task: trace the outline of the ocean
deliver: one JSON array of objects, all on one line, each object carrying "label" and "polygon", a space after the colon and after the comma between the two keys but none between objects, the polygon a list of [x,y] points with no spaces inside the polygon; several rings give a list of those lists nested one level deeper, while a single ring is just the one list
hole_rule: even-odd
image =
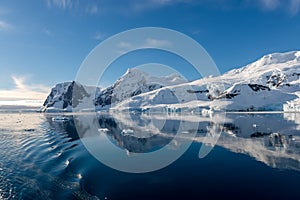
[{"label": "ocean", "polygon": [[[75,114],[57,113],[48,114],[35,112],[31,110],[13,111],[13,110],[0,111],[0,199],[184,199],[242,199],[246,198],[261,199],[300,199],[299,185],[300,175],[300,115],[295,113],[264,114],[234,113],[219,113],[209,116],[176,114],[106,113],[79,113]],[[144,161],[134,162],[136,158]]]}]

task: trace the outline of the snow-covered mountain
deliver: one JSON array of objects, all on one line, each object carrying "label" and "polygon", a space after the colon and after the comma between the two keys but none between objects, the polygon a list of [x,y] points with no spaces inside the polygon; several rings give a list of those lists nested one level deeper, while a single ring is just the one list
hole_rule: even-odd
[{"label": "snow-covered mountain", "polygon": [[[96,90],[96,93],[99,93],[100,89],[101,88],[97,88],[88,86],[83,86],[78,83],[74,81],[70,82],[66,82],[57,84],[52,88],[50,93],[45,101],[43,105],[40,109],[40,111],[45,112],[63,112],[67,111],[68,112],[72,111],[72,106],[78,104],[78,100],[82,99],[87,96],[90,96],[91,92]],[[73,95],[73,91],[75,88],[77,92],[77,96],[76,101],[72,99]]]},{"label": "snow-covered mountain", "polygon": [[67,111],[71,111],[72,90],[73,90],[74,82],[63,82],[65,83],[60,83],[55,85],[51,90],[51,91],[40,110],[43,111],[45,111],[53,109],[59,109]]},{"label": "snow-covered mountain", "polygon": [[[130,69],[110,87],[103,89],[98,89],[94,102],[96,109],[106,109],[110,108],[120,110],[143,110],[164,111],[184,111],[188,112],[193,111],[217,110],[238,111],[250,111],[283,110],[283,105],[289,102],[299,102],[300,92],[300,51],[293,51],[285,53],[275,53],[264,56],[258,60],[244,67],[232,70],[220,76],[212,77],[207,77],[191,82],[187,82],[178,75],[174,74],[164,77],[154,77],[136,68]],[[42,109],[43,111],[57,108],[69,111],[72,105],[72,95],[71,91],[74,87],[74,83],[67,82],[55,86],[46,100]],[[90,94],[85,87],[80,86],[83,88],[79,99]]]},{"label": "snow-covered mountain", "polygon": [[162,77],[157,77],[151,76],[145,72],[137,68],[131,68],[120,78],[111,86],[103,90],[99,96],[95,100],[95,106],[99,109],[107,107],[113,106],[131,97],[144,93],[159,89],[165,87],[185,83],[187,82],[177,74],[172,74],[168,76]]},{"label": "snow-covered mountain", "polygon": [[[127,72],[112,85],[104,89],[98,87],[88,86],[83,86],[79,83],[74,81],[72,82],[68,82],[60,83],[54,86],[51,91],[40,110],[43,112],[55,112],[72,111],[72,106],[74,107],[79,102],[76,102],[84,99],[84,97],[90,97],[95,94],[94,100],[93,101],[96,109],[108,109],[113,106],[131,97],[147,92],[151,91],[168,86],[181,84],[187,82],[182,77],[177,74],[172,74],[168,76],[160,77],[154,77],[136,68],[129,68]],[[78,92],[76,93],[77,97],[74,103],[72,99],[73,93],[74,88]]]},{"label": "snow-covered mountain", "polygon": [[[300,51],[294,51],[285,53],[275,53],[264,56],[255,62],[241,68],[232,70],[220,76],[214,77],[206,77],[202,79],[187,83],[163,88],[128,99],[117,106],[119,109],[131,107],[140,108],[144,110],[154,109],[157,110],[171,110],[200,111],[204,109],[235,111],[272,110],[282,110],[284,104],[288,101],[294,101],[300,97]],[[161,96],[165,97],[165,103],[162,103]],[[169,98],[173,98],[172,102]]]}]

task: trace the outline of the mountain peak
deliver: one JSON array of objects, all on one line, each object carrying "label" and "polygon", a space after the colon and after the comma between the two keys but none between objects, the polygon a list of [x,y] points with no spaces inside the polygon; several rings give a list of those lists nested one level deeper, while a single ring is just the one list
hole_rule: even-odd
[{"label": "mountain peak", "polygon": [[292,52],[278,53],[274,53],[263,56],[263,57],[259,60],[265,64],[263,65],[270,64],[274,64],[285,63],[291,61],[300,61],[299,59],[300,57],[300,51],[290,51]]},{"label": "mountain peak", "polygon": [[265,55],[259,59],[241,68],[235,69],[232,70],[224,74],[224,75],[233,77],[240,76],[247,79],[260,76],[265,73],[269,75],[276,71],[276,72],[281,71],[288,71],[290,67],[291,71],[296,71],[299,69],[300,65],[300,51],[289,51],[291,52],[279,53],[273,53]]},{"label": "mountain peak", "polygon": [[144,75],[148,76],[148,74],[140,69],[136,68],[128,68],[126,72],[122,77],[129,76]]}]

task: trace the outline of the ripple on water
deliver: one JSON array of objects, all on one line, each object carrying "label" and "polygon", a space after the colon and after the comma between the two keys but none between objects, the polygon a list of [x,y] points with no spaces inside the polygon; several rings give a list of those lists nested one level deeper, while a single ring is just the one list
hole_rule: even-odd
[{"label": "ripple on water", "polygon": [[71,163],[80,157],[85,157],[86,152],[82,150],[84,149],[78,140],[70,137],[63,127],[52,127],[45,117],[38,114],[29,114],[33,116],[17,115],[19,114],[4,116],[0,114],[0,171],[0,199],[63,199],[74,198],[93,199],[93,197],[83,190],[80,186],[81,180],[84,178],[82,174],[84,167],[84,162],[77,166]]}]

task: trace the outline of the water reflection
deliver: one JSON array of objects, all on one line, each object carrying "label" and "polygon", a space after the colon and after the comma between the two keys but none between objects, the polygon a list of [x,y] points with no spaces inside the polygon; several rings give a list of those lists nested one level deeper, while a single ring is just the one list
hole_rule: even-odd
[{"label": "water reflection", "polygon": [[284,119],[288,121],[290,121],[296,124],[297,125],[296,129],[299,130],[300,130],[300,113],[284,113]]},{"label": "water reflection", "polygon": [[[189,115],[143,114],[133,113],[129,114],[115,113],[81,114],[85,121],[77,121],[78,117],[68,114],[58,114],[20,113],[8,114],[0,114],[0,199],[99,199],[120,199],[167,199],[172,194],[181,199],[199,199],[199,193],[204,197],[211,197],[215,192],[215,188],[222,188],[222,194],[229,197],[234,193],[239,200],[246,194],[255,199],[266,191],[272,191],[270,198],[291,198],[299,197],[298,182],[300,175],[300,155],[299,114],[292,113],[284,114],[228,114],[224,117],[222,113],[211,116]],[[103,151],[104,155],[114,158],[118,164],[137,157],[141,153],[149,155],[160,151],[167,146],[168,153],[184,150],[184,154],[171,165],[155,172],[140,174],[123,173],[107,167],[94,158],[83,145],[83,141],[94,145],[96,151]],[[113,157],[104,139],[108,138],[109,143],[119,149],[122,156]],[[77,134],[76,122],[83,128],[83,132]],[[193,143],[186,151],[183,147],[191,142]],[[255,192],[248,191],[254,184]],[[160,160],[168,158],[164,153]],[[97,123],[97,128],[89,126]],[[272,190],[279,187],[281,190]]]},{"label": "water reflection", "polygon": [[[199,151],[199,157],[202,158],[208,155],[212,148],[216,145],[227,149],[232,152],[246,154],[267,165],[275,168],[300,170],[300,118],[299,114],[292,113],[278,114],[227,114],[225,119],[223,114],[216,114],[212,116],[186,115],[137,114],[111,113],[97,115],[96,120],[90,115],[83,116],[88,120],[99,125],[97,130],[92,128],[86,123],[79,124],[85,131],[81,137],[86,138],[90,137],[94,138],[104,134],[115,145],[124,150],[123,153],[129,156],[135,153],[145,153],[154,152],[162,148],[167,145],[169,149],[176,151],[183,144],[188,141],[199,142],[203,144]],[[75,135],[74,120],[69,121],[63,126],[70,136],[75,139]],[[58,123],[53,123],[55,129]]]}]

